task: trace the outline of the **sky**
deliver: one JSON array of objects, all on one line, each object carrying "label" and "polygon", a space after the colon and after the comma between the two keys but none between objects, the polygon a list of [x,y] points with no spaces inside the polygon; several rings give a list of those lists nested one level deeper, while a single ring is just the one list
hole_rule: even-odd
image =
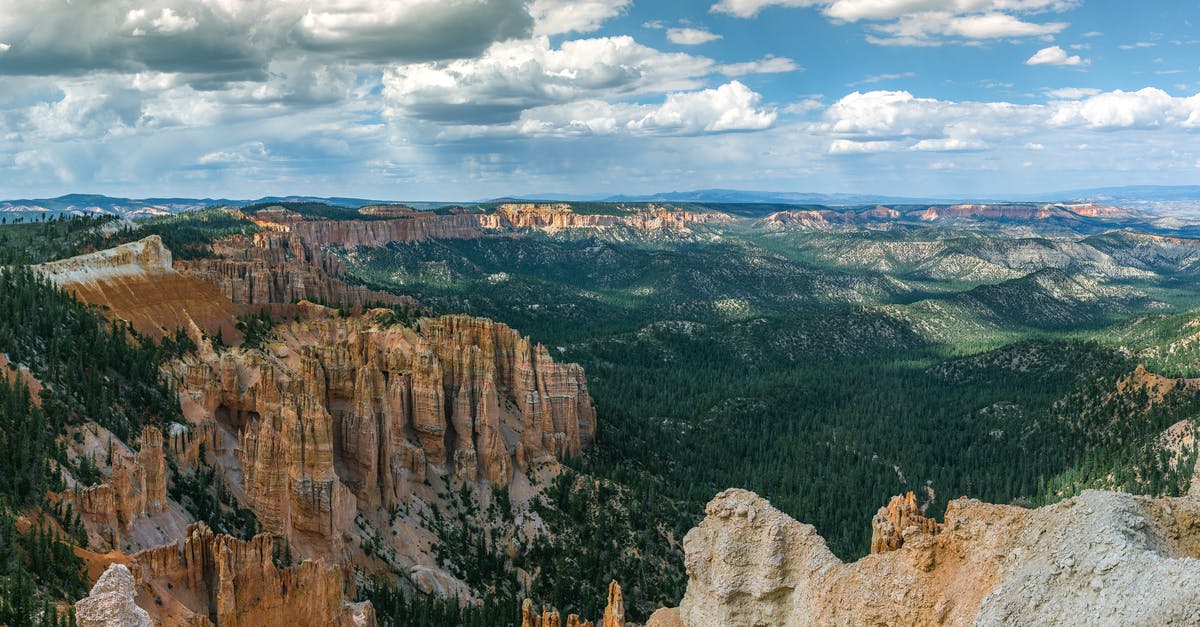
[{"label": "sky", "polygon": [[1126,184],[1200,184],[1200,0],[469,0],[0,0],[0,198],[43,197],[88,192],[132,197],[171,196],[250,198],[268,195],[330,195],[406,200],[469,200],[531,194],[636,194],[710,188],[928,196],[1024,194]]}]

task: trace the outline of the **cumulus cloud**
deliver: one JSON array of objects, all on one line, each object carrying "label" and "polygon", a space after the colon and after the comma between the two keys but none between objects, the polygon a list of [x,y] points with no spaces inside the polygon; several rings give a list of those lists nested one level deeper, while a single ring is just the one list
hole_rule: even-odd
[{"label": "cumulus cloud", "polygon": [[722,39],[722,36],[700,28],[683,27],[667,28],[667,39],[673,43],[681,45],[699,45]]},{"label": "cumulus cloud", "polygon": [[535,21],[534,35],[550,35],[574,32],[590,32],[599,28],[603,22],[625,12],[632,4],[632,0],[533,0],[530,6],[530,13]]},{"label": "cumulus cloud", "polygon": [[1039,151],[1046,148],[1042,136],[1061,130],[1109,131],[1147,129],[1171,129],[1184,132],[1200,129],[1200,94],[1189,97],[1175,97],[1157,88],[1146,88],[1136,92],[1076,90],[1062,94],[1082,96],[1078,99],[1053,100],[1046,104],[1021,105],[1002,102],[960,102],[916,97],[905,91],[879,91],[849,94],[829,107],[813,130],[835,138],[836,146],[829,151],[835,154],[908,150],[921,151],[967,151],[984,150],[996,144],[1013,144],[1013,139],[1022,138],[1026,150]]},{"label": "cumulus cloud", "polygon": [[1083,59],[1078,55],[1070,55],[1062,48],[1058,45],[1041,49],[1028,59],[1025,64],[1030,66],[1037,65],[1079,66],[1088,64],[1088,61]]},{"label": "cumulus cloud", "polygon": [[688,93],[674,93],[669,95],[663,105],[630,124],[630,128],[637,130],[647,129],[689,132],[718,132],[760,130],[770,127],[776,119],[776,112],[760,109],[761,96],[736,80],[717,88]]},{"label": "cumulus cloud", "polygon": [[276,59],[318,54],[339,60],[373,62],[438,60],[473,56],[485,50],[492,42],[528,35],[535,23],[522,0],[318,0],[275,2],[266,0],[90,0],[86,2],[0,0],[0,41],[10,42],[10,49],[0,57],[0,75],[74,75],[98,69],[129,73],[151,71],[190,74],[193,84],[207,88],[240,80],[266,80],[268,65]]},{"label": "cumulus cloud", "polygon": [[1149,129],[1167,127],[1194,129],[1200,128],[1200,94],[1186,98],[1174,97],[1159,88],[1145,88],[1135,92],[1116,91],[1095,95],[1083,100],[1062,102],[1057,105],[1057,109],[1048,123],[1052,126],[1079,126],[1101,130],[1128,129]]},{"label": "cumulus cloud", "polygon": [[1052,35],[1063,31],[1068,25],[1063,22],[1033,22],[1017,16],[1066,11],[1078,5],[1077,0],[720,0],[711,7],[711,11],[749,19],[768,7],[816,7],[834,22],[871,22],[868,41],[882,45],[928,46],[951,42],[965,42],[1005,38],[1021,38]]},{"label": "cumulus cloud", "polygon": [[701,85],[700,78],[713,72],[712,59],[680,53],[666,53],[645,46],[626,36],[565,41],[554,49],[546,37],[497,43],[479,58],[436,64],[432,63],[403,65],[388,70],[383,77],[384,96],[392,113],[439,123],[464,124],[506,123],[517,119],[522,111],[536,107],[594,98],[618,98],[641,94],[690,89]]}]

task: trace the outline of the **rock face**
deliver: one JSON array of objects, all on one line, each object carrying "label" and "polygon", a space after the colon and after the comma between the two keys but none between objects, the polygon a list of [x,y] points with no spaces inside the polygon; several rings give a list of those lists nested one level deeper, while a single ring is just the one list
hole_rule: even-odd
[{"label": "rock face", "polygon": [[935,535],[941,531],[941,525],[934,520],[926,517],[917,505],[914,493],[909,491],[906,496],[895,496],[886,507],[881,508],[872,520],[872,530],[871,553],[882,553],[899,549],[905,544],[905,537],[915,534]]},{"label": "rock face", "polygon": [[1200,499],[1155,499],[1093,490],[1058,504],[1032,510],[962,499],[950,502],[942,530],[935,535],[909,533],[902,547],[846,564],[832,554],[814,528],[791,519],[754,494],[730,489],[709,502],[706,519],[688,534],[684,543],[689,583],[679,614],[688,627],[833,624],[1074,625],[1083,617],[1098,624],[1197,624],[1200,616]]},{"label": "rock face", "polygon": [[89,541],[98,548],[109,549],[121,546],[124,535],[135,523],[168,510],[167,475],[163,450],[163,435],[156,427],[145,426],[141,435],[141,447],[135,455],[129,455],[118,451],[113,454],[112,478],[97,485],[69,489],[60,494],[50,495],[55,502],[66,500],[79,513],[91,537]]},{"label": "rock face", "polygon": [[343,589],[345,584],[342,568],[319,561],[306,561],[294,567],[278,568],[274,562],[275,546],[270,534],[260,534],[248,542],[215,533],[201,522],[188,527],[182,547],[169,545],[137,553],[133,557],[140,572],[140,579],[146,582],[157,598],[171,598],[173,604],[161,608],[163,624],[214,625],[221,627],[290,627],[295,625],[370,626],[376,624],[370,604],[349,604],[344,601]]},{"label": "rock face", "polygon": [[567,205],[507,204],[490,213],[460,213],[439,215],[431,212],[391,212],[398,219],[362,221],[311,221],[277,226],[297,236],[308,246],[337,245],[352,248],[360,246],[377,247],[393,242],[415,242],[433,239],[474,239],[506,231],[538,231],[551,233],[572,230],[599,231],[621,229],[636,231],[656,231],[660,230],[685,231],[696,225],[730,222],[731,218],[723,213],[682,211],[656,207],[615,215],[577,214]]},{"label": "rock face", "polygon": [[344,270],[338,259],[323,254],[319,245],[309,245],[290,229],[300,223],[290,220],[278,223],[258,221],[261,226],[273,227],[252,236],[230,236],[215,242],[213,248],[217,258],[177,261],[174,266],[185,275],[201,279],[215,286],[225,298],[240,305],[285,305],[304,300],[348,307],[412,303],[412,299],[348,284],[337,278]]},{"label": "rock face", "polygon": [[220,458],[237,458],[246,503],[266,530],[285,538],[309,555],[340,556],[356,512],[387,510],[406,500],[413,487],[434,475],[455,482],[485,481],[496,487],[507,487],[516,470],[577,455],[591,443],[595,428],[595,412],[579,365],[554,363],[543,346],[534,344],[504,325],[482,319],[457,316],[421,320],[415,328],[390,325],[380,312],[353,318],[328,317],[275,328],[281,340],[267,351],[230,351],[183,363],[177,374],[186,393],[222,428],[234,434],[233,450],[214,450]]},{"label": "rock face", "polygon": [[160,337],[167,333],[193,324],[213,335],[221,331],[227,340],[241,335],[235,329],[236,307],[210,284],[176,272],[172,265],[172,254],[156,234],[140,241],[35,267],[52,281],[84,302],[105,307],[110,317],[126,320],[141,333],[153,337]]},{"label": "rock face", "polygon": [[133,575],[124,564],[112,564],[101,576],[91,590],[89,595],[75,604],[76,616],[76,626],[81,627],[153,627],[154,623],[149,614],[135,603],[136,591],[136,583]]}]

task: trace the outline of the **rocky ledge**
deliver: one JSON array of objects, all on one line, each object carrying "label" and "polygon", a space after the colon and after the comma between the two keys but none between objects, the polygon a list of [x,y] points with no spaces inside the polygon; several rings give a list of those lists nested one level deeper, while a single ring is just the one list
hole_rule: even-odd
[{"label": "rocky ledge", "polygon": [[685,626],[914,625],[1077,625],[1082,621],[1093,624],[1200,624],[1200,498],[1153,498],[1090,490],[1070,500],[1033,510],[963,499],[952,501],[940,526],[914,516],[905,498],[882,510],[876,523],[916,520],[904,529],[890,530],[882,538],[893,538],[896,531],[904,542],[882,541],[890,549],[846,564],[833,554],[815,528],[788,517],[758,495],[742,490],[725,490],[706,507],[707,516],[684,540],[689,583],[678,614]]}]

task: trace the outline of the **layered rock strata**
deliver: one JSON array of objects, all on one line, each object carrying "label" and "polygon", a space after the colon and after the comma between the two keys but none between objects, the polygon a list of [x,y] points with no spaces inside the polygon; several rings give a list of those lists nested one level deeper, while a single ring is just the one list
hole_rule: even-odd
[{"label": "layered rock strata", "polygon": [[412,299],[349,284],[338,278],[345,271],[341,261],[322,252],[320,243],[308,244],[291,228],[300,225],[289,222],[250,236],[240,235],[223,238],[212,245],[216,258],[175,261],[175,268],[185,275],[203,280],[215,286],[226,299],[241,305],[284,305],[306,300],[337,306],[355,307],[412,303]]},{"label": "layered rock strata", "polygon": [[897,550],[870,555],[848,565],[834,556],[812,526],[794,521],[751,492],[730,489],[709,502],[706,519],[684,539],[689,586],[680,608],[681,623],[690,627],[711,626],[896,624],[901,625],[1075,625],[1083,618],[1097,624],[1197,624],[1200,618],[1200,500],[1191,498],[1159,499],[1090,490],[1075,498],[1035,510],[962,499],[949,503],[943,528],[935,535],[911,532]]},{"label": "layered rock strata", "polygon": [[554,363],[546,350],[506,326],[483,319],[457,316],[421,320],[415,328],[391,325],[377,313],[353,318],[329,317],[277,327],[279,341],[266,351],[229,351],[182,363],[177,372],[181,389],[235,440],[226,450],[213,450],[219,459],[236,458],[241,491],[263,528],[316,555],[340,555],[357,510],[369,513],[398,507],[430,475],[457,482],[485,481],[496,487],[508,486],[516,470],[580,454],[592,442],[596,415],[579,365]]},{"label": "layered rock strata", "polygon": [[101,306],[108,316],[127,321],[140,333],[157,338],[193,324],[212,335],[222,332],[227,341],[241,336],[234,327],[238,309],[211,284],[177,272],[172,265],[172,255],[157,234],[142,240],[110,249],[34,267],[52,281],[84,302]]}]

